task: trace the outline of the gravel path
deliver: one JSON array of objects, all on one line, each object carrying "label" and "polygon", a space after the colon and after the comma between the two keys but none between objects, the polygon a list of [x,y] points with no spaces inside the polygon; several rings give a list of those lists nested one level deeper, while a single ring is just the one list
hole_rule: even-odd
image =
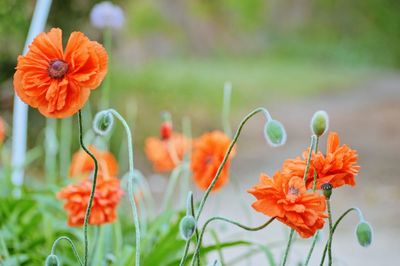
[{"label": "gravel path", "polygon": [[[400,76],[396,74],[389,74],[378,79],[374,78],[355,89],[327,92],[305,100],[268,105],[270,112],[285,125],[288,133],[287,145],[278,149],[273,149],[263,144],[262,129],[263,122],[262,117],[252,120],[244,131],[238,145],[238,152],[232,167],[233,178],[238,179],[238,189],[233,185],[226,187],[224,193],[214,194],[206,206],[205,216],[216,214],[225,216],[244,223],[256,225],[264,222],[265,218],[248,207],[254,199],[244,191],[256,183],[260,172],[272,173],[278,169],[285,158],[298,156],[309,144],[309,121],[315,110],[324,109],[330,114],[330,129],[339,132],[343,143],[347,143],[359,152],[362,170],[357,178],[357,186],[340,188],[333,194],[333,216],[337,217],[349,207],[357,206],[362,209],[366,218],[374,226],[374,237],[372,245],[365,249],[358,245],[354,232],[357,221],[356,214],[347,217],[335,235],[333,245],[335,265],[397,265],[400,260],[400,175]],[[260,232],[242,234],[240,230],[227,226],[215,226],[223,239],[249,239],[264,243],[273,243],[282,238],[286,232],[277,221],[272,226]],[[288,265],[297,265],[299,258],[304,257],[310,245],[309,241],[299,240],[296,244]],[[267,265],[265,257],[260,255],[255,257],[252,262],[246,261],[237,263],[237,265]],[[310,265],[319,265],[322,243],[319,244]],[[243,249],[233,249],[226,252],[226,260],[236,257]],[[272,250],[279,262],[284,243]],[[325,150],[325,140],[320,145]],[[208,236],[208,242],[213,241]],[[242,199],[246,204],[240,203]]]}]

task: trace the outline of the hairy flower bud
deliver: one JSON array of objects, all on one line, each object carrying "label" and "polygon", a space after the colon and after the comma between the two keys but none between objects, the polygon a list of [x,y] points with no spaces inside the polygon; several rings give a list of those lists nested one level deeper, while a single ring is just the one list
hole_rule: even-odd
[{"label": "hairy flower bud", "polygon": [[276,120],[269,120],[266,124],[264,130],[265,136],[269,144],[274,147],[277,147],[285,144],[287,136],[286,133],[284,126],[278,121]]},{"label": "hairy flower bud", "polygon": [[315,112],[311,120],[311,129],[312,133],[318,137],[319,137],[325,133],[328,129],[329,125],[329,118],[327,112],[325,111],[320,110],[320,111]]},{"label": "hairy flower bud", "polygon": [[183,239],[188,240],[192,237],[195,231],[196,227],[196,221],[194,217],[190,215],[185,215],[180,222],[180,233]]},{"label": "hairy flower bud", "polygon": [[361,246],[366,247],[370,245],[372,241],[372,238],[373,230],[371,226],[368,222],[364,221],[361,221],[357,226],[356,230],[356,234],[358,241]]},{"label": "hairy flower bud", "polygon": [[57,256],[53,254],[51,254],[46,258],[45,265],[46,266],[59,266],[60,264],[59,260]]},{"label": "hairy flower bud", "polygon": [[114,118],[112,113],[108,111],[99,111],[95,116],[92,127],[95,133],[102,136],[105,136],[109,134],[113,127],[114,122]]}]

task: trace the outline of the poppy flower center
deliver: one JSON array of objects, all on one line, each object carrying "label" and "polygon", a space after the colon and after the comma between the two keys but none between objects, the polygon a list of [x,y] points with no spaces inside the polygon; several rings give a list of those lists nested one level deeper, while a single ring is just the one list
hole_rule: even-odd
[{"label": "poppy flower center", "polygon": [[68,63],[58,59],[54,60],[52,60],[49,64],[48,73],[51,78],[58,79],[62,78],[66,73],[68,70]]},{"label": "poppy flower center", "polygon": [[289,195],[293,195],[298,196],[299,194],[299,189],[298,189],[294,187],[290,187],[288,191],[288,192]]}]

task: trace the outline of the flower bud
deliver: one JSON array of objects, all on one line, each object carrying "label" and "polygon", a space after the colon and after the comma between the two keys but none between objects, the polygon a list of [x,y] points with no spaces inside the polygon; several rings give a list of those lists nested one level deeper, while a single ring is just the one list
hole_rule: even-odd
[{"label": "flower bud", "polygon": [[180,233],[183,239],[188,240],[192,237],[195,231],[196,227],[196,221],[194,217],[190,215],[185,215],[180,222]]},{"label": "flower bud", "polygon": [[329,125],[329,118],[327,112],[325,111],[320,110],[320,111],[315,112],[311,120],[311,129],[312,133],[318,137],[319,137],[325,133],[328,129]]},{"label": "flower bud", "polygon": [[94,132],[99,135],[104,136],[108,135],[112,129],[113,128],[114,120],[113,114],[109,111],[99,111],[95,116],[92,127],[93,127]]},{"label": "flower bud", "polygon": [[53,254],[51,254],[46,258],[45,265],[46,266],[59,266],[60,264],[59,260],[57,256]]},{"label": "flower bud", "polygon": [[333,186],[329,183],[324,183],[326,184],[321,185],[321,189],[323,190],[323,195],[324,193],[325,198],[329,200],[331,196],[332,192],[332,190]]},{"label": "flower bud", "polygon": [[364,221],[361,221],[357,226],[356,230],[356,234],[358,241],[361,246],[366,247],[370,245],[372,241],[372,233],[373,231],[371,226],[368,222]]},{"label": "flower bud", "polygon": [[168,122],[163,122],[160,127],[160,135],[162,140],[168,140],[172,135],[172,123]]},{"label": "flower bud", "polygon": [[284,127],[279,121],[270,119],[266,124],[264,130],[265,136],[269,144],[274,147],[277,147],[282,145],[285,144],[286,140],[287,137],[286,132]]}]

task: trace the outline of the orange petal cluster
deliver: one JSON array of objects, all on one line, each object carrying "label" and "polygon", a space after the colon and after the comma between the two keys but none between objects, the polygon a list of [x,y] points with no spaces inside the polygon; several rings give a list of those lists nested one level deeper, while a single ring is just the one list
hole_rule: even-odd
[{"label": "orange petal cluster", "polygon": [[[114,222],[117,218],[117,207],[123,195],[123,191],[120,187],[120,181],[116,178],[104,179],[99,176],[96,186],[91,213],[89,219],[89,224],[96,225],[100,225]],[[91,180],[87,179],[76,184],[72,184],[62,189],[57,195],[58,199],[66,200],[64,207],[68,214],[68,226],[82,226],[84,223],[84,219],[89,200],[90,195],[93,184]]]},{"label": "orange petal cluster", "polygon": [[146,139],[145,144],[145,152],[148,159],[152,162],[154,170],[158,172],[167,172],[173,170],[182,160],[186,151],[190,148],[190,141],[181,134],[175,132],[167,139],[161,139],[154,137],[150,137]]},{"label": "orange petal cluster", "polygon": [[[317,176],[317,181],[316,188],[320,190],[321,184],[330,183],[334,188],[346,185],[356,186],[355,177],[358,173],[360,169],[360,165],[357,165],[358,157],[357,151],[352,149],[345,144],[340,146],[340,140],[339,135],[335,132],[330,132],[327,141],[327,150],[325,155],[320,152],[312,154],[310,165],[306,180],[307,188],[312,188],[314,180],[314,173],[316,170]],[[306,166],[309,150],[303,152],[303,157],[299,158],[286,160],[283,165],[283,171],[291,175],[303,176]]]},{"label": "orange petal cluster", "polygon": [[[200,189],[205,190],[208,188],[214,178],[221,163],[229,147],[231,142],[230,138],[220,131],[212,131],[214,132],[205,133],[195,141],[191,161],[191,169],[193,173],[192,177],[195,183]],[[230,163],[236,151],[233,150],[221,172],[219,177],[212,190],[215,191],[219,189],[228,182]]]},{"label": "orange petal cluster", "polygon": [[2,117],[0,117],[0,145],[2,144],[5,138],[6,134],[6,126],[4,121]]},{"label": "orange petal cluster", "polygon": [[[96,148],[92,145],[87,148],[93,153],[96,158],[98,162],[99,170],[102,174],[102,178],[109,179],[118,175],[118,163],[116,159],[113,154],[108,151],[101,151]],[[94,163],[91,157],[82,149],[73,155],[70,167],[70,177],[85,177],[89,174],[94,170]]]},{"label": "orange petal cluster", "polygon": [[64,52],[62,44],[62,29],[54,28],[48,33],[42,33],[37,36],[29,47],[27,54],[23,56],[19,56],[13,82],[16,94],[27,104],[34,108],[37,108],[45,117],[60,118],[71,116],[80,110],[88,99],[90,92],[98,87],[106,75],[108,56],[103,46],[96,42],[89,40],[82,32],[73,32],[70,36]]},{"label": "orange petal cluster", "polygon": [[325,197],[315,192],[307,192],[304,181],[301,177],[288,175],[284,174],[280,172],[276,172],[273,178],[261,173],[259,183],[247,191],[257,199],[252,205],[255,210],[271,217],[275,217],[280,221],[298,232],[301,237],[306,238],[313,236],[315,232],[323,227],[324,223],[324,218],[328,217],[325,212],[326,206]]}]

